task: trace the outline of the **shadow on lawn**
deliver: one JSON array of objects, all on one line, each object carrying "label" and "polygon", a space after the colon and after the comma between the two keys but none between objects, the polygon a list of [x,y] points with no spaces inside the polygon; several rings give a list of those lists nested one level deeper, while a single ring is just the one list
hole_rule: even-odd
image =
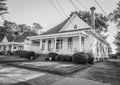
[{"label": "shadow on lawn", "polygon": [[18,82],[20,83],[10,84],[11,85],[33,85],[26,82]]},{"label": "shadow on lawn", "polygon": [[83,77],[84,78],[92,80],[101,82],[106,83],[108,83],[112,85],[120,85],[120,68],[117,68],[115,64],[110,64],[110,61],[109,63],[107,62],[103,64],[102,63],[100,68],[100,66],[96,67],[98,66],[92,68],[89,72],[88,70],[88,75]]}]

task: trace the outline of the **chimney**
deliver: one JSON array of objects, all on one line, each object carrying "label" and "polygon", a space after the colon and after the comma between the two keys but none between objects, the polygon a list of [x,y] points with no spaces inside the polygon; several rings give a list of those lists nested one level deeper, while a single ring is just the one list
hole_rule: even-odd
[{"label": "chimney", "polygon": [[92,29],[96,30],[95,29],[95,7],[92,7],[90,8],[91,12],[91,25]]}]

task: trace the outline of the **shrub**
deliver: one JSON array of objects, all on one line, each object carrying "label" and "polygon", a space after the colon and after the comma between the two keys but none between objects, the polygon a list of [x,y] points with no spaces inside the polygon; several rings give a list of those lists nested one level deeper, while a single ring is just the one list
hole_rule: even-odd
[{"label": "shrub", "polygon": [[35,53],[32,51],[19,50],[18,50],[14,52],[16,56],[17,55],[20,56],[22,58],[26,58],[32,60],[36,58]]},{"label": "shrub", "polygon": [[11,55],[11,51],[7,51],[7,55]]},{"label": "shrub", "polygon": [[93,53],[90,52],[86,54],[89,56],[88,61],[89,64],[93,64],[94,62],[94,58]]},{"label": "shrub", "polygon": [[109,58],[112,59],[117,59],[117,56],[119,56],[118,52],[117,54],[109,54]]},{"label": "shrub", "polygon": [[55,57],[55,61],[60,61],[60,56],[62,55],[56,55]]},{"label": "shrub", "polygon": [[72,56],[68,55],[65,55],[67,63],[68,62],[72,62]]},{"label": "shrub", "polygon": [[59,54],[55,53],[52,52],[48,54],[48,58],[52,60],[53,62],[55,59],[55,57]]},{"label": "shrub", "polygon": [[66,59],[65,55],[59,55],[60,57],[60,61],[66,61]]},{"label": "shrub", "polygon": [[5,51],[1,51],[1,55],[5,55]]},{"label": "shrub", "polygon": [[88,60],[89,56],[84,52],[77,52],[79,53],[74,53],[73,56],[72,61],[75,63],[80,64],[84,64],[88,63]]}]

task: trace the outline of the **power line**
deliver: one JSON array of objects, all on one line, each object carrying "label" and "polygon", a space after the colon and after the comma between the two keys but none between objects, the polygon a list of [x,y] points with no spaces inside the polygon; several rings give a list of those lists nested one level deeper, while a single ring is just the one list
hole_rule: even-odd
[{"label": "power line", "polygon": [[66,17],[67,17],[67,15],[61,5],[58,0],[56,0],[59,6],[63,12]]},{"label": "power line", "polygon": [[82,7],[89,11],[89,9],[84,6],[79,0],[76,0]]},{"label": "power line", "polygon": [[100,5],[96,0],[94,0],[94,1],[102,11],[106,16],[107,14]]},{"label": "power line", "polygon": [[51,0],[48,0],[53,7],[53,8],[57,9],[55,10],[61,14],[61,16],[65,17],[57,8],[53,3]]},{"label": "power line", "polygon": [[72,0],[68,0],[73,6],[75,9],[76,12],[77,10],[77,8],[75,4],[74,4]]}]

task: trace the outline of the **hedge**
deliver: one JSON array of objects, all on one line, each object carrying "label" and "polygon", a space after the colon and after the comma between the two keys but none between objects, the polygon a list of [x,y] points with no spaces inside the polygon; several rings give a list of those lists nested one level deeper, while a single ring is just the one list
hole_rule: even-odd
[{"label": "hedge", "polygon": [[72,60],[74,63],[81,64],[87,64],[88,62],[89,55],[88,57],[87,53],[83,52],[77,52],[79,53],[74,53],[73,56]]},{"label": "hedge", "polygon": [[35,55],[36,54],[32,51],[19,50],[18,50],[14,52],[14,54],[19,56],[23,58],[31,59],[32,60],[36,58],[37,57],[39,56]]}]

